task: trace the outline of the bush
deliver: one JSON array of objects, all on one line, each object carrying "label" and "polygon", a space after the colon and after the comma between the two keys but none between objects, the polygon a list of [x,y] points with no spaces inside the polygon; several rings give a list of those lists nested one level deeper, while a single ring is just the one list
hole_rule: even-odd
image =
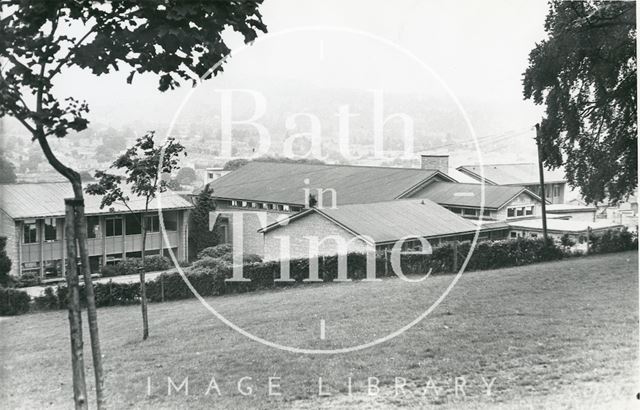
[{"label": "bush", "polygon": [[119,271],[117,267],[114,265],[106,265],[101,268],[100,272],[102,277],[110,277],[119,275]]},{"label": "bush", "polygon": [[637,234],[631,233],[625,227],[621,230],[608,230],[601,234],[597,235],[590,235],[590,239],[589,244],[591,253],[604,253],[617,252],[629,250],[633,250],[638,248],[637,238]]},{"label": "bush", "polygon": [[173,267],[173,265],[170,259],[164,256],[158,255],[154,255],[145,257],[145,261],[144,266],[146,272],[161,271],[169,269]]},{"label": "bush", "polygon": [[40,278],[39,274],[34,273],[30,272],[26,272],[21,275],[17,279],[16,287],[24,287],[35,286],[39,284],[40,284]]},{"label": "bush", "polygon": [[0,287],[0,316],[8,316],[26,313],[29,309],[30,297],[26,292],[15,289],[6,288]]},{"label": "bush", "polygon": [[62,308],[59,303],[58,297],[56,293],[52,287],[45,287],[43,296],[38,296],[34,298],[34,302],[36,309],[43,310],[49,310]]},{"label": "bush", "polygon": [[232,248],[230,244],[222,244],[206,248],[201,251],[197,254],[197,259],[201,259],[206,257],[215,258],[220,258],[232,254]]}]

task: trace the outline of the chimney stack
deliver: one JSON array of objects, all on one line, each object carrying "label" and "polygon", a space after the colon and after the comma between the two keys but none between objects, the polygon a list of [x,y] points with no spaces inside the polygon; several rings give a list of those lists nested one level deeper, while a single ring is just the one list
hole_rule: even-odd
[{"label": "chimney stack", "polygon": [[445,174],[448,174],[449,160],[449,154],[442,155],[426,154],[421,154],[421,168],[427,170],[437,170]]}]

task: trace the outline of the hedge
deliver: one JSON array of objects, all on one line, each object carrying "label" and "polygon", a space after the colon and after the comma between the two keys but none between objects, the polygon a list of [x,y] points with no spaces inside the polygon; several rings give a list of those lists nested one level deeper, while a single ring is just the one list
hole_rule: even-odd
[{"label": "hedge", "polygon": [[[139,270],[142,266],[142,258],[128,258],[113,265],[104,266],[101,270],[102,277],[107,277],[125,275],[138,274]],[[151,256],[146,256],[145,259],[144,268],[145,272],[160,271],[169,269],[173,267],[173,264],[169,258],[159,255],[153,255]]]},{"label": "hedge", "polygon": [[0,287],[0,316],[8,316],[26,313],[29,309],[30,298],[27,292],[18,290],[16,289]]},{"label": "hedge", "polygon": [[[302,283],[309,276],[309,259],[296,259],[289,261],[291,282],[276,282],[280,276],[280,261],[272,261],[243,265],[243,277],[251,280],[246,282],[226,282],[225,279],[232,277],[233,267],[217,258],[205,257],[184,271],[190,282],[200,295],[204,297],[247,292]],[[554,244],[545,244],[544,239],[520,239],[478,243],[466,267],[466,271],[494,269],[561,259],[569,252]],[[449,243],[434,248],[431,255],[409,254],[401,256],[401,264],[404,274],[424,274],[431,269],[434,274],[454,272],[454,252],[458,252],[458,268],[463,262],[471,246],[470,241],[455,244]],[[150,302],[186,299],[194,296],[178,272],[168,272],[147,282],[147,297]],[[97,307],[139,303],[139,283],[112,283],[94,283]],[[612,252],[637,248],[637,237],[625,231],[607,233],[593,238],[593,252]],[[46,287],[45,295],[34,299],[36,307],[42,309],[66,308],[66,286],[59,286],[54,290]],[[353,279],[364,279],[366,275],[367,255],[355,253],[347,255],[347,277]],[[338,255],[318,258],[319,279],[326,282],[335,280],[338,273]],[[376,277],[395,275],[387,257],[379,254],[376,258]],[[81,293],[84,294],[84,288],[81,284]]]}]

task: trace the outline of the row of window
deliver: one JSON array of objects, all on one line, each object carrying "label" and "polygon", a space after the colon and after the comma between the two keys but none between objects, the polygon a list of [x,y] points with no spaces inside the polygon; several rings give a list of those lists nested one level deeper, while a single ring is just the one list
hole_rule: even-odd
[{"label": "row of window", "polygon": [[[105,218],[105,237],[123,236],[123,220],[124,222],[124,232],[129,235],[141,234],[141,228],[138,215],[127,215],[126,216],[110,217]],[[56,218],[44,218],[43,223],[44,241],[47,242],[61,240],[61,233],[56,224]],[[23,243],[27,244],[39,242],[39,236],[36,222],[23,222]],[[98,216],[87,217],[87,234],[88,238],[97,238],[103,236],[101,232],[100,221]],[[159,215],[144,216],[144,222],[146,230],[151,233],[160,231]],[[163,218],[166,231],[177,231],[177,213],[164,213]]]},{"label": "row of window", "polygon": [[245,201],[235,200],[231,200],[231,206],[236,207],[257,209],[272,210],[276,211],[293,212],[298,212],[303,209],[300,207],[292,206],[285,204],[281,204],[258,202]]},{"label": "row of window", "polygon": [[[547,185],[545,185],[545,197],[548,198],[555,197],[559,197],[560,195],[560,191],[561,185],[557,184],[553,184],[551,187]],[[533,192],[535,192],[539,197],[541,194],[541,190],[540,186],[536,186],[533,190]]]},{"label": "row of window", "polygon": [[[480,213],[480,209],[467,208],[447,207],[447,209],[456,214],[461,215],[465,217],[478,217]],[[491,211],[487,209],[483,210],[483,217],[490,217],[491,215]]]},{"label": "row of window", "polygon": [[515,217],[528,216],[532,216],[534,212],[534,207],[535,206],[531,205],[530,206],[508,207],[507,210],[507,216],[508,218]]}]

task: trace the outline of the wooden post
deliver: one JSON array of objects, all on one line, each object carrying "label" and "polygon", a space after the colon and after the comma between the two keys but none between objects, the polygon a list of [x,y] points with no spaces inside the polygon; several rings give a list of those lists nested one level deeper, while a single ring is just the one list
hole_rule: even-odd
[{"label": "wooden post", "polygon": [[40,282],[42,283],[44,279],[44,275],[45,271],[44,266],[44,251],[43,247],[44,243],[44,220],[36,220],[36,230],[39,241],[39,250],[38,248],[39,254],[39,270]]},{"label": "wooden post", "polygon": [[161,274],[160,277],[161,295],[161,302],[163,302],[165,301],[164,290],[164,274]]},{"label": "wooden post", "polygon": [[104,408],[104,381],[102,363],[102,357],[98,331],[97,316],[97,311],[95,303],[95,298],[87,248],[87,226],[84,211],[84,200],[73,200],[73,205],[75,213],[74,227],[77,240],[79,245],[81,264],[81,268],[84,279],[89,327],[92,351],[93,364],[96,384],[97,409]]},{"label": "wooden post", "polygon": [[384,252],[384,267],[385,277],[387,277],[389,276],[388,271],[388,249],[385,249]]},{"label": "wooden post", "polygon": [[538,162],[540,185],[541,190],[542,216],[543,235],[546,245],[548,242],[547,222],[546,207],[546,198],[544,178],[544,173],[541,144],[540,125],[536,124],[535,126],[536,130],[536,140],[538,155]]},{"label": "wooden post", "polygon": [[77,409],[88,409],[86,384],[84,372],[84,364],[82,331],[80,297],[79,285],[76,262],[76,247],[74,231],[74,222],[75,216],[72,200],[65,200],[66,222],[65,229],[67,240],[66,242],[68,258],[70,262],[67,270],[68,300],[68,314],[70,326],[71,350],[72,364],[73,384],[75,407]]},{"label": "wooden post", "polygon": [[453,272],[455,273],[458,269],[458,242],[456,241],[454,241],[452,245],[453,249]]}]

